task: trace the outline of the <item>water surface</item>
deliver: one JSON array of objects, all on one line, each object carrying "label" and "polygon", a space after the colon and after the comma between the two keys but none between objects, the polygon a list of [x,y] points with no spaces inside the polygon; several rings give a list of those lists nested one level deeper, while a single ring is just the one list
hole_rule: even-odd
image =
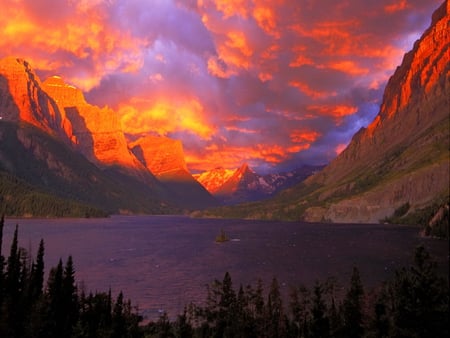
[{"label": "water surface", "polygon": [[[8,253],[14,226],[18,222],[20,245],[36,255],[39,240],[44,237],[46,271],[61,258],[65,261],[69,255],[73,255],[77,281],[84,281],[82,286],[87,290],[107,291],[110,286],[114,294],[122,290],[147,318],[155,318],[161,310],[167,311],[172,317],[181,312],[184,305],[192,301],[199,303],[206,298],[206,285],[216,279],[222,279],[226,271],[230,272],[234,285],[254,283],[260,277],[267,289],[273,277],[277,277],[283,292],[287,294],[290,286],[301,284],[312,285],[315,280],[321,280],[334,275],[343,285],[347,285],[353,265],[359,266],[364,284],[370,287],[391,276],[396,268],[411,264],[414,248],[421,243],[429,249],[434,257],[439,260],[444,273],[448,272],[448,241],[420,238],[417,227],[384,225],[348,225],[209,219],[193,219],[181,216],[115,216],[106,219],[7,219],[5,223],[3,247],[4,256]],[[213,241],[222,228],[232,240],[218,245]]]}]

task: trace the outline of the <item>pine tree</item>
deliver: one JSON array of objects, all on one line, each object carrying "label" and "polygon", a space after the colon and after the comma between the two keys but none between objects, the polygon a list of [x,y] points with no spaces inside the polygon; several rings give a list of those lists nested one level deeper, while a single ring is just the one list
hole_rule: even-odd
[{"label": "pine tree", "polygon": [[112,317],[112,333],[111,337],[114,338],[120,338],[125,337],[126,333],[126,324],[124,314],[124,304],[123,295],[122,291],[121,291],[118,296],[114,306]]},{"label": "pine tree", "polygon": [[277,279],[273,278],[269,292],[268,296],[267,307],[267,332],[270,337],[282,337],[284,333],[284,321],[283,308],[279,286]]},{"label": "pine tree", "polygon": [[0,219],[0,327],[2,326],[1,319],[2,317],[3,319],[2,313],[2,309],[4,294],[4,282],[5,278],[4,273],[4,263],[5,265],[4,257],[2,254],[2,243],[3,237],[4,219],[4,215],[2,215]]},{"label": "pine tree", "polygon": [[358,268],[354,267],[352,273],[350,287],[347,293],[343,303],[343,332],[344,336],[351,338],[355,338],[362,337],[364,333],[363,312],[364,292]]},{"label": "pine tree", "polygon": [[30,279],[31,279],[30,284],[30,295],[32,302],[36,302],[43,293],[44,275],[44,254],[45,250],[44,245],[44,241],[42,238],[40,241],[35,263],[32,264],[32,267]]},{"label": "pine tree", "polygon": [[64,323],[63,329],[64,335],[68,337],[71,335],[72,329],[75,324],[77,320],[78,310],[78,305],[77,290],[75,282],[75,273],[73,263],[72,256],[69,256],[66,263],[63,274],[62,287],[61,294],[63,298],[62,300],[62,304],[64,315]]},{"label": "pine tree", "polygon": [[316,282],[313,293],[312,304],[312,310],[311,331],[312,337],[329,337],[330,332],[330,328],[329,319],[326,314],[327,314],[327,307],[325,301],[323,297],[324,293],[324,288],[322,284],[318,282]]},{"label": "pine tree", "polygon": [[391,302],[389,310],[393,320],[392,327],[392,335],[397,336],[440,337],[447,337],[449,332],[448,324],[449,307],[448,309],[449,295],[448,283],[438,276],[437,271],[436,263],[431,261],[429,253],[422,247],[418,247],[415,253],[414,264],[409,270],[405,268],[398,271],[389,286],[388,292],[390,295]]}]

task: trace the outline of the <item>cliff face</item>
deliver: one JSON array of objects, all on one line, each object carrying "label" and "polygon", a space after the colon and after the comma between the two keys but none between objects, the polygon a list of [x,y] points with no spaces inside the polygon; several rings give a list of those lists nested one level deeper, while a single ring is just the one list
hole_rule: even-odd
[{"label": "cliff face", "polygon": [[220,167],[209,171],[203,172],[200,174],[195,174],[194,177],[213,195],[217,193],[226,181],[230,179],[236,171],[238,169],[227,169]]},{"label": "cliff face", "polygon": [[416,209],[442,196],[449,196],[449,126],[448,122],[450,105],[450,43],[449,4],[447,0],[434,14],[431,26],[414,45],[413,50],[406,54],[402,62],[388,82],[384,94],[380,112],[367,129],[362,129],[356,134],[347,148],[324,170],[307,181],[308,186],[322,186],[315,192],[320,205],[309,208],[303,216],[305,220],[316,221],[325,219],[337,222],[375,222],[392,214],[395,209],[405,203],[409,203]]},{"label": "cliff face", "polygon": [[347,148],[333,161],[321,171],[310,177],[300,184],[263,203],[235,207],[234,210],[225,210],[224,213],[252,218],[283,218],[319,222],[323,221],[342,222],[377,222],[392,215],[394,211],[409,203],[411,212],[448,200],[450,195],[449,191],[450,97],[450,4],[446,0],[433,15],[431,26],[414,45],[413,49],[405,55],[401,64],[387,83],[379,113],[370,125],[356,133]]},{"label": "cliff face", "polygon": [[70,122],[66,117],[64,113],[59,110],[54,100],[49,97],[42,88],[42,84],[40,80],[26,61],[19,59],[10,57],[0,60],[0,107],[1,115],[3,120],[18,122],[19,121],[25,121],[49,133],[61,135],[71,135],[72,131]]},{"label": "cliff face", "polygon": [[66,136],[72,141],[75,148],[84,155],[92,162],[102,166],[119,165],[139,176],[146,176],[146,170],[129,150],[117,115],[110,108],[101,108],[88,104],[85,100],[83,94],[79,89],[67,84],[60,77],[52,77],[43,82],[42,87],[54,100],[59,109],[70,120],[72,127],[72,132]]},{"label": "cliff face", "polygon": [[167,173],[179,171],[188,171],[185,161],[183,147],[181,141],[163,137],[151,136],[149,135],[129,144],[129,147],[137,158],[155,175],[163,175]]},{"label": "cliff face", "polygon": [[129,144],[130,149],[146,168],[156,176],[170,191],[175,197],[177,202],[189,208],[202,208],[216,205],[218,203],[211,195],[190,173],[185,162],[183,147],[181,141],[163,137],[152,136],[148,135],[137,140]]}]

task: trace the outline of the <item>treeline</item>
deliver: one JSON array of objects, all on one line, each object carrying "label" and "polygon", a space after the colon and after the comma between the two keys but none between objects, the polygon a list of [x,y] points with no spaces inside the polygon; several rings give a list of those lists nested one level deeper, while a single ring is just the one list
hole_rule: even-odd
[{"label": "treeline", "polygon": [[[112,298],[111,291],[85,294],[84,290],[78,290],[75,278],[75,272],[72,258],[70,255],[65,264],[60,260],[57,266],[50,269],[46,284],[44,280],[44,240],[40,241],[36,257],[32,259],[30,255],[25,249],[18,246],[18,227],[16,226],[8,258],[0,255],[0,338],[20,337],[53,338],[86,337],[109,337],[113,338],[126,337],[143,337],[142,330],[138,325],[143,319],[120,292],[116,299]],[[4,222],[4,216],[0,220],[0,254],[2,248],[2,238]]]},{"label": "treeline", "polygon": [[0,171],[0,214],[4,214],[12,216],[54,217],[106,217],[107,213],[99,209],[68,199],[60,198],[52,194],[44,192],[9,174]]},{"label": "treeline", "polygon": [[[419,247],[415,252],[414,265],[397,271],[391,280],[372,290],[366,290],[362,282],[357,267],[353,269],[349,285],[343,288],[332,278],[322,282],[318,281],[313,287],[298,286],[292,289],[288,301],[282,297],[278,281],[274,278],[268,290],[265,290],[260,280],[254,285],[234,287],[230,274],[226,273],[222,281],[215,280],[208,288],[206,299],[202,305],[190,304],[172,321],[165,312],[157,321],[143,325],[143,319],[121,292],[114,300],[110,291],[87,294],[77,288],[73,262],[70,255],[65,264],[61,261],[50,270],[48,278],[44,283],[44,243],[42,239],[34,260],[25,249],[18,247],[18,230],[16,226],[8,258],[0,256],[0,337],[187,337],[347,337],[447,337],[449,308],[448,280],[438,275],[437,267],[423,247]],[[4,219],[0,219],[0,253]]]}]

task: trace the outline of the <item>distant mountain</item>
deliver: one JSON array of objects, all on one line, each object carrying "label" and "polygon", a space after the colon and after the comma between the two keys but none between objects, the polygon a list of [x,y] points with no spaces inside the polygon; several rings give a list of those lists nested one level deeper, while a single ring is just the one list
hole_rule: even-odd
[{"label": "distant mountain", "polygon": [[166,137],[152,136],[148,135],[137,140],[129,144],[132,152],[147,169],[155,175],[158,180],[164,183],[179,204],[191,208],[203,208],[218,205],[217,201],[212,196],[190,173],[185,162],[183,147],[181,141],[171,139]]},{"label": "distant mountain", "polygon": [[279,194],[275,199],[262,203],[248,204],[239,207],[210,211],[209,215],[225,215],[233,217],[301,219],[311,221],[354,222],[376,222],[393,215],[411,216],[436,204],[449,204],[449,173],[450,63],[450,41],[449,2],[445,1],[433,15],[431,26],[414,45],[413,50],[405,55],[401,64],[387,83],[379,113],[370,125],[356,133],[347,148],[323,170],[307,179],[297,186]]},{"label": "distant mountain", "polygon": [[199,174],[193,176],[215,197],[224,204],[234,204],[265,199],[304,180],[314,172],[322,167],[309,166],[305,166],[291,172],[275,174],[260,175],[254,172],[247,164],[243,164],[241,167],[234,170],[219,168]]}]

